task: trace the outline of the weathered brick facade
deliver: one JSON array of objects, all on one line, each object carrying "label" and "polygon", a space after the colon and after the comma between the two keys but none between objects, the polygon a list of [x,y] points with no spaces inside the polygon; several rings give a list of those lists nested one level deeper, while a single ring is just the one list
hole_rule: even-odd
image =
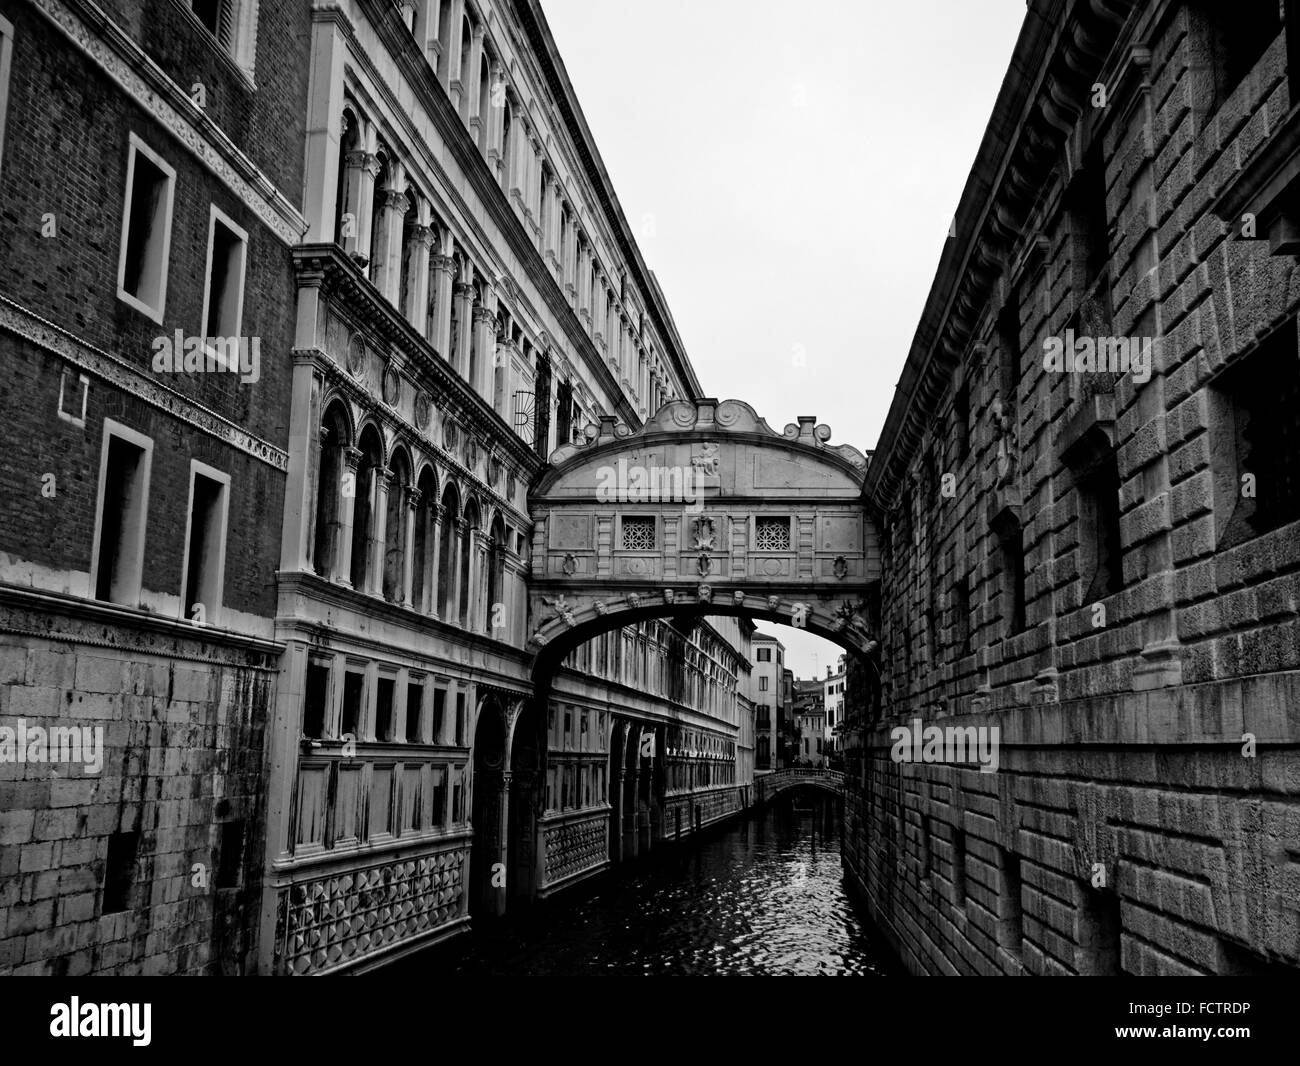
[{"label": "weathered brick facade", "polygon": [[[846,865],[867,903],[911,970],[922,973],[1252,973],[1299,966],[1300,707],[1300,522],[1292,506],[1291,379],[1297,376],[1300,275],[1285,248],[1286,216],[1271,199],[1246,194],[1268,184],[1249,169],[1288,128],[1288,42],[1277,5],[1034,1],[964,196],[866,486],[882,522],[881,677],[861,676],[849,777]],[[918,718],[926,725],[999,728],[999,769],[894,760],[892,729]],[[1047,341],[1074,337],[1154,339],[1151,373],[1056,370]]]},{"label": "weathered brick facade", "polygon": [[[238,63],[184,4],[0,0],[0,17],[11,49],[4,142],[0,152],[0,357],[6,368],[0,469],[0,727],[103,729],[102,767],[0,759],[0,973],[238,973],[252,968],[265,835],[265,732],[281,645],[274,642],[275,574],[285,476],[294,299],[289,245],[300,237],[308,12],[294,0],[260,0],[255,26],[241,25],[232,39],[250,49]],[[236,373],[155,370],[156,338],[203,335],[213,208],[245,234],[240,333],[260,343],[259,374],[247,383]],[[173,170],[162,313],[153,316],[117,295],[132,151],[137,141]],[[106,424],[147,443],[149,455],[138,530],[143,549],[137,588],[96,595],[96,549],[116,478],[107,456]],[[194,461],[228,481],[219,543],[230,548],[203,626],[185,609]]]}]

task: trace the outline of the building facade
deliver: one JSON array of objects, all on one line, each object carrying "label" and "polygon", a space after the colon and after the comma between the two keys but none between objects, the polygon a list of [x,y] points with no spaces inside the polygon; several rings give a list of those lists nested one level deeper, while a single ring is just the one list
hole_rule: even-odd
[{"label": "building facade", "polygon": [[303,232],[301,132],[307,99],[308,11],[287,0],[235,4],[237,18],[223,21],[201,4],[2,0],[0,10],[0,352],[8,369],[1,429],[7,502],[0,532],[0,973],[248,972],[257,966],[249,916],[257,910],[263,871],[266,740],[282,646],[275,633],[279,514],[289,467],[288,420],[294,309],[291,251]]},{"label": "building facade", "polygon": [[761,772],[778,769],[779,731],[783,718],[784,647],[778,639],[768,634],[757,632],[752,637],[751,646],[753,654],[751,678],[755,715],[755,768]]},{"label": "building facade", "polygon": [[[1297,4],[1033,0],[960,206],[865,487],[883,530],[879,660],[856,672],[849,694],[848,872],[908,967],[917,973],[1144,974],[1266,974],[1300,966],[1294,861],[1300,721],[1294,713],[1300,626],[1294,591],[1300,560],[1300,513],[1291,396],[1300,380],[1294,231]],[[992,742],[993,766],[954,747],[927,756],[907,740],[912,721]]]},{"label": "building facade", "polygon": [[841,732],[844,715],[846,675],[846,656],[840,655],[833,670],[829,665],[823,685],[823,701],[826,714],[825,731],[826,747],[828,752],[836,752],[841,750],[842,742]]},{"label": "building facade", "polygon": [[626,222],[536,2],[198,0],[0,0],[0,247],[0,347],[13,368],[4,432],[13,507],[0,528],[1,726],[69,731],[82,767],[17,758],[0,733],[0,973],[325,973],[374,967],[569,885],[744,806],[742,696],[749,636],[741,624],[625,627],[579,648],[539,700],[525,649],[532,530],[527,490],[549,454],[603,415],[634,428],[667,401],[701,395],[667,307]]}]

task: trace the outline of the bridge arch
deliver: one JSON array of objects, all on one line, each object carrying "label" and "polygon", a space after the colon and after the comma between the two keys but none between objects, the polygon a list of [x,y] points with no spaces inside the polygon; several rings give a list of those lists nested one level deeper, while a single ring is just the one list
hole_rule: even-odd
[{"label": "bridge arch", "polygon": [[876,652],[870,604],[880,571],[878,534],[862,493],[869,458],[849,444],[830,445],[831,429],[804,415],[777,434],[746,402],[707,400],[669,402],[635,433],[606,415],[586,432],[586,441],[558,448],[529,496],[534,522],[528,640],[536,692],[544,697],[555,669],[574,648],[601,633],[653,618],[739,615],[808,629],[865,658]]}]

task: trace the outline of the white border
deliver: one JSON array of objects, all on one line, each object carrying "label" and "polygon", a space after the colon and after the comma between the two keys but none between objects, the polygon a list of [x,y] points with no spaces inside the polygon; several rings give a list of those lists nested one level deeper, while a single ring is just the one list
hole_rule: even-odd
[{"label": "white border", "polygon": [[0,163],[3,162],[5,123],[8,98],[8,89],[14,34],[13,24],[0,14]]},{"label": "white border", "polygon": [[214,604],[202,601],[204,608],[205,624],[210,627],[218,624],[223,604],[225,563],[231,479],[230,475],[195,459],[190,459],[189,488],[187,499],[183,557],[179,595],[178,616],[181,621],[194,623],[185,613],[185,601],[189,575],[192,520],[196,475],[200,475],[221,485],[220,523],[217,549],[216,598]]},{"label": "white border", "polygon": [[[117,275],[117,295],[119,299],[143,313],[158,324],[163,322],[168,279],[170,245],[176,178],[176,171],[133,132],[129,136],[127,170],[120,241],[119,261]],[[167,185],[163,237],[160,287],[158,307],[152,307],[126,291],[123,287],[129,222],[133,195],[134,170],[137,153],[143,154],[167,176]]]},{"label": "white border", "polygon": [[210,207],[202,311],[198,334],[203,340],[204,351],[219,365],[229,370],[235,369],[226,359],[221,347],[208,344],[211,339],[207,334],[207,324],[210,306],[215,227],[218,221],[240,240],[238,292],[234,331],[223,336],[242,337],[242,316],[246,279],[248,233],[213,203]]},{"label": "white border", "polygon": [[133,563],[135,589],[134,602],[126,602],[123,606],[138,609],[143,586],[143,557],[146,538],[151,480],[151,466],[154,443],[152,439],[114,420],[105,418],[103,428],[94,531],[92,543],[88,597],[94,600],[98,582],[98,572],[108,452],[110,437],[117,437],[140,448],[144,451],[140,533]]}]

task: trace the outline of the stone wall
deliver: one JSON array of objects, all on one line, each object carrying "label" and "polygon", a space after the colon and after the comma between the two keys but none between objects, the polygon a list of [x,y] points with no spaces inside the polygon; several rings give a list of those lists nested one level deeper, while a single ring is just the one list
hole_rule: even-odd
[{"label": "stone wall", "polygon": [[[936,399],[921,399],[931,428],[912,437],[888,429],[873,461],[904,473],[867,487],[885,517],[880,688],[857,688],[845,864],[911,970],[934,973],[1237,973],[1300,965],[1296,908],[1300,720],[1295,711],[1300,525],[1281,513],[1291,500],[1282,463],[1249,453],[1251,438],[1293,417],[1241,382],[1254,375],[1283,397],[1298,357],[1296,264],[1216,216],[1222,190],[1280,124],[1288,109],[1286,38],[1280,31],[1236,71],[1220,69],[1223,14],[1210,4],[1145,3],[1108,31],[1110,51],[1092,79],[1105,93],[1075,89],[1072,110],[1038,100],[1040,122],[981,152],[980,174],[1010,153],[1036,186],[999,261],[991,257],[996,225],[970,235],[973,258],[997,265],[987,307],[963,324],[939,317],[959,355]],[[919,718],[927,725],[1000,729],[998,770],[894,760],[891,729]],[[1151,372],[1060,372],[1047,361],[1049,339],[1076,336],[1154,339]],[[1023,34],[1018,60],[1059,80],[1060,40],[1037,46]],[[1008,188],[971,181],[963,207],[1002,206]],[[1061,4],[1066,42],[1084,32],[1094,46],[1105,26],[1081,27],[1080,5]],[[941,272],[931,307],[948,295]],[[1071,129],[1051,141],[1050,118]],[[1272,495],[1256,505],[1246,485]]]}]

